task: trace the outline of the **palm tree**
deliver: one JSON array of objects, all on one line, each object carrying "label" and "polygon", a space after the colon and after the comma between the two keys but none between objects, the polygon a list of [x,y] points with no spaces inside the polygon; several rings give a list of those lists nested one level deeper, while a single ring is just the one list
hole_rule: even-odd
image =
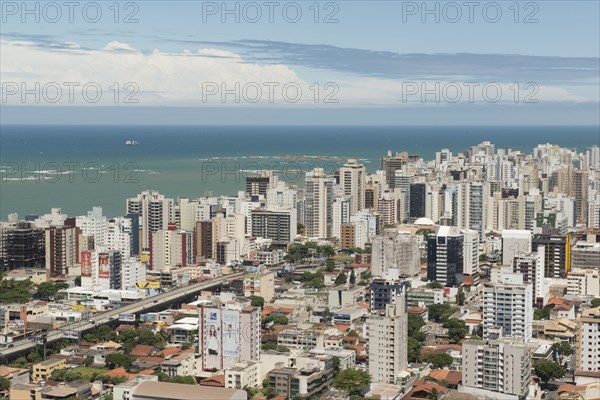
[{"label": "palm tree", "polygon": [[430,400],[439,400],[440,398],[440,393],[436,388],[432,388],[428,393],[427,395],[427,399]]}]

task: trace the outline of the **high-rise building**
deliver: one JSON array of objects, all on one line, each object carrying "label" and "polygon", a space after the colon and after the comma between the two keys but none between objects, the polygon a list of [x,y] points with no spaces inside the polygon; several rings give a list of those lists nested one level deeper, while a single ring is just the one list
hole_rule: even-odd
[{"label": "high-rise building", "polygon": [[536,251],[538,247],[543,246],[545,247],[545,277],[550,278],[559,278],[564,279],[570,269],[571,258],[569,253],[571,249],[570,238],[569,234],[565,235],[549,234],[544,232],[540,234],[534,234],[532,242],[532,250]]},{"label": "high-rise building", "polygon": [[600,307],[584,310],[577,320],[576,353],[576,372],[598,372],[596,376],[600,376]]},{"label": "high-rise building", "polygon": [[453,226],[439,226],[435,234],[430,235],[427,242],[427,279],[430,281],[436,281],[443,284],[448,287],[457,287],[463,284],[464,278],[464,238],[459,229]]},{"label": "high-rise building", "polygon": [[140,217],[139,221],[142,233],[141,235],[142,249],[148,252],[150,245],[150,234],[162,230],[167,229],[169,223],[174,222],[174,203],[173,199],[166,198],[157,191],[151,190],[141,192],[134,198],[127,199],[127,214],[138,214]]},{"label": "high-rise building", "polygon": [[497,394],[511,396],[516,399],[524,398],[528,395],[531,382],[531,354],[528,344],[520,341],[504,338],[504,339],[484,341],[480,340],[466,340],[462,346],[462,383],[466,390],[474,395],[485,395],[484,391],[496,392],[496,394],[488,397],[499,398]]},{"label": "high-rise building", "polygon": [[93,207],[93,209],[88,212],[86,216],[80,216],[76,217],[76,225],[80,230],[82,235],[93,237],[94,245],[103,245],[105,237],[104,237],[108,222],[106,217],[103,214],[101,207]]},{"label": "high-rise building", "polygon": [[305,216],[306,236],[313,238],[330,238],[332,235],[332,213],[333,189],[334,179],[327,176],[322,168],[316,168],[306,174],[305,181],[305,198],[306,202],[305,209]]},{"label": "high-rise building", "polygon": [[52,226],[45,229],[45,266],[50,276],[63,276],[69,274],[69,269],[74,267],[77,264],[79,251],[78,246],[78,230],[74,225],[74,219],[72,225]]},{"label": "high-rise building", "polygon": [[502,230],[502,264],[512,266],[514,258],[522,254],[529,254],[532,249],[532,235],[530,231],[526,230]]},{"label": "high-rise building", "polygon": [[479,257],[479,234],[476,230],[467,229],[460,231],[464,238],[463,243],[463,266],[464,284],[469,286],[478,285],[480,280]]},{"label": "high-rise building", "polygon": [[123,261],[133,255],[132,247],[134,246],[133,234],[133,224],[131,218],[121,217],[108,220],[105,227],[103,243],[105,245],[110,249],[120,251]]},{"label": "high-rise building", "polygon": [[372,315],[367,320],[368,335],[369,373],[373,382],[397,384],[400,378],[400,374],[407,366],[408,319],[405,309],[405,294],[402,290],[398,295],[395,301],[391,304],[387,305],[385,311],[379,315]]},{"label": "high-rise building", "polygon": [[150,270],[168,271],[172,268],[178,266],[186,266],[195,262],[195,247],[193,241],[193,233],[180,230],[179,231],[173,223],[167,230],[160,230],[151,234],[150,261]]},{"label": "high-rise building", "polygon": [[230,368],[243,361],[260,362],[261,347],[260,349],[261,338],[260,309],[253,307],[242,307],[232,304],[224,308],[207,306],[199,309],[199,346],[202,357],[202,370],[208,370]]},{"label": "high-rise building", "polygon": [[523,254],[516,256],[513,265],[513,272],[523,274],[523,283],[532,285],[533,301],[535,305],[541,308],[545,305],[548,299],[548,292],[545,283],[545,250],[544,246],[539,246],[535,252],[528,254]]},{"label": "high-rise building", "polygon": [[532,285],[523,283],[523,276],[520,274],[505,274],[502,278],[503,282],[497,283],[489,283],[484,287],[483,306],[484,311],[483,316],[483,334],[485,339],[490,338],[490,333],[498,328],[502,328],[502,335],[522,338],[523,341],[528,342],[532,337],[533,300],[532,289]]},{"label": "high-rise building", "polygon": [[332,206],[332,237],[337,238],[341,238],[341,225],[350,222],[350,217],[351,213],[350,210],[351,196],[337,196],[334,200]]},{"label": "high-rise building", "polygon": [[246,192],[251,196],[260,196],[258,195],[266,196],[268,189],[273,186],[276,182],[276,176],[273,175],[272,171],[262,170],[259,174],[251,175],[246,176]]},{"label": "high-rise building", "polygon": [[41,268],[45,268],[45,234],[43,229],[35,227],[32,222],[20,221],[10,221],[6,222],[2,221],[0,224],[0,268],[3,270]]},{"label": "high-rise building", "polygon": [[394,190],[395,186],[395,181],[394,179],[396,171],[400,170],[411,161],[416,161],[418,158],[418,156],[409,155],[407,152],[403,152],[393,155],[391,151],[388,151],[386,156],[381,158],[381,170],[385,172],[386,181],[390,189]]},{"label": "high-rise building", "polygon": [[211,259],[214,257],[213,252],[213,232],[212,221],[196,221],[196,227],[194,232],[195,240],[196,254],[197,258],[202,259]]},{"label": "high-rise building", "polygon": [[271,210],[262,208],[258,208],[251,211],[252,229],[252,237],[258,238],[258,237],[272,240],[275,245],[283,245],[293,241],[297,233],[297,228],[296,209],[287,209]]},{"label": "high-rise building", "polygon": [[360,210],[365,208],[366,171],[364,165],[360,164],[354,159],[350,159],[339,169],[340,177],[340,187],[345,195],[351,196],[351,214],[353,215]]},{"label": "high-rise building", "polygon": [[410,186],[409,213],[409,223],[412,223],[418,219],[426,216],[426,183],[411,183]]},{"label": "high-rise building", "polygon": [[374,237],[372,241],[371,262],[371,272],[374,277],[385,278],[390,269],[397,269],[400,276],[405,276],[409,277],[415,275],[420,270],[420,257],[419,246],[421,241],[421,237],[416,235],[395,233]]}]

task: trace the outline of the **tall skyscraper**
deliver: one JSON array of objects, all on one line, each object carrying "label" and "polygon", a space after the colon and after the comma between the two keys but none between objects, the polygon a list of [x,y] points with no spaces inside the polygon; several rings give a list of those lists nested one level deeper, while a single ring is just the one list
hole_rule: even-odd
[{"label": "tall skyscraper", "polygon": [[456,287],[462,285],[464,278],[464,238],[459,229],[454,226],[439,226],[435,234],[429,236],[427,244],[427,279],[430,281],[436,281],[443,284],[448,287]]},{"label": "tall skyscraper", "polygon": [[173,199],[166,198],[157,191],[151,190],[140,193],[134,198],[127,199],[127,213],[134,213],[140,215],[139,221],[141,226],[142,235],[142,249],[148,252],[150,245],[150,234],[162,229],[167,229],[169,222],[174,222],[174,203]]},{"label": "tall skyscraper", "polygon": [[365,208],[366,171],[364,165],[360,164],[354,159],[350,159],[339,169],[340,177],[340,187],[344,194],[351,196],[351,214],[353,215]]},{"label": "tall skyscraper", "polygon": [[45,233],[43,229],[35,227],[32,222],[20,221],[10,221],[6,222],[2,221],[0,224],[0,267],[3,271],[8,270],[17,269],[44,268],[46,260],[45,257]]},{"label": "tall skyscraper", "polygon": [[411,183],[410,186],[409,213],[409,223],[412,223],[418,219],[426,216],[426,183]]},{"label": "tall skyscraper", "polygon": [[316,168],[306,174],[305,181],[305,198],[306,202],[305,209],[305,216],[306,236],[313,238],[330,238],[332,235],[332,213],[333,189],[334,179],[325,175],[323,168]]},{"label": "tall skyscraper", "polygon": [[407,366],[408,319],[405,309],[405,292],[401,291],[393,303],[387,305],[385,311],[380,315],[372,315],[367,320],[368,331],[369,357],[369,373],[373,382],[377,382],[394,384],[398,383],[399,375]]}]

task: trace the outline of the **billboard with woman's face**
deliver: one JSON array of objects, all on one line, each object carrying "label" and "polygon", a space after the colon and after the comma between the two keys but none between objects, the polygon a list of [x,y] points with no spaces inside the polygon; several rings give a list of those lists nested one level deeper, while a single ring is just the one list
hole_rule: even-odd
[{"label": "billboard with woman's face", "polygon": [[222,330],[221,323],[221,310],[216,308],[202,308],[202,318],[201,316],[202,326],[201,345],[203,357],[203,370],[221,369],[222,361],[222,339],[221,334]]}]

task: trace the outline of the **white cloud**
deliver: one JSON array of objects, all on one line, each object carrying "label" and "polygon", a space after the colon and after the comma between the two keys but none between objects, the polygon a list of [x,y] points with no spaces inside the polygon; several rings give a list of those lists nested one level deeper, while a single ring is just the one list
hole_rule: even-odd
[{"label": "white cloud", "polygon": [[[154,50],[147,55],[126,43],[111,41],[100,50],[82,49],[77,43],[69,42],[61,48],[46,48],[30,42],[1,40],[0,65],[2,72],[2,104],[36,104],[34,95],[26,95],[23,102],[22,89],[31,89],[39,84],[40,104],[68,104],[72,101],[74,105],[123,103],[129,94],[129,101],[137,99],[139,105],[183,106],[222,105],[244,106],[271,105],[270,98],[277,105],[299,106],[306,105],[315,106],[317,86],[300,78],[293,69],[285,65],[263,65],[247,62],[237,53],[213,48],[191,49],[176,53]],[[585,102],[586,98],[559,87],[543,86],[525,88],[522,83],[518,89],[511,83],[490,83],[487,93],[483,89],[485,82],[471,89],[463,82],[457,83],[424,81],[406,82],[390,79],[363,77],[337,73],[338,80],[325,79],[319,83],[317,103],[322,104],[327,97],[338,102],[324,106],[371,106],[400,105],[410,107],[421,105],[451,104],[455,101],[461,104],[489,102],[499,96],[496,89],[500,88],[499,103],[514,103],[518,92],[518,102],[523,103],[526,98],[543,102],[565,101],[570,102]],[[82,92],[82,86],[94,82],[102,91],[102,98],[96,103],[91,103],[95,96],[95,90],[88,91],[88,102]],[[64,82],[77,82],[73,97],[69,99],[69,88]],[[56,86],[61,87],[62,95],[56,103],[51,102],[57,97]],[[425,88],[437,92],[438,103],[433,94],[424,95]],[[224,90],[233,90],[238,94],[239,103],[234,94],[224,95]],[[334,82],[333,86],[325,87],[326,82]],[[326,77],[326,73],[321,71],[316,75]],[[255,102],[259,91],[262,100]],[[283,88],[286,84],[288,89],[284,97]],[[461,92],[457,100],[457,86]],[[115,102],[117,87],[119,95]]]}]

